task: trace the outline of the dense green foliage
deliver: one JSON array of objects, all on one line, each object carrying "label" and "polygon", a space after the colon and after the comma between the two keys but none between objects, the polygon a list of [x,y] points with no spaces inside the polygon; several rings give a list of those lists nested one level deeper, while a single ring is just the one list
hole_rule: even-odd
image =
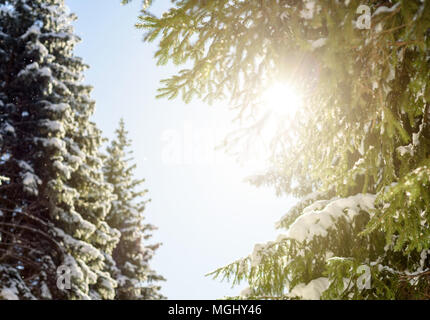
[{"label": "dense green foliage", "polygon": [[[227,142],[237,144],[246,150],[256,132],[251,128],[261,128],[266,118],[257,117],[262,93],[276,81],[286,81],[294,84],[304,97],[304,105],[295,116],[282,119],[271,141],[270,167],[265,174],[253,177],[253,184],[274,186],[279,194],[284,193],[306,198],[279,222],[285,234],[272,243],[257,246],[251,256],[216,271],[215,276],[223,276],[236,282],[246,279],[251,287],[246,296],[277,298],[282,297],[329,298],[379,299],[388,298],[405,299],[429,297],[429,263],[430,183],[429,179],[430,123],[430,2],[425,0],[366,1],[362,0],[339,1],[287,0],[248,1],[232,0],[209,1],[199,0],[177,0],[160,18],[144,11],[137,26],[146,30],[146,41],[158,40],[159,48],[155,56],[160,65],[170,62],[190,66],[163,82],[159,97],[174,98],[181,95],[186,102],[196,96],[209,102],[229,98],[236,109],[238,118],[249,121],[254,116],[256,125],[242,131],[241,139]],[[356,22],[363,12],[356,13],[359,5],[368,5],[371,15],[371,28],[358,28]]]}]

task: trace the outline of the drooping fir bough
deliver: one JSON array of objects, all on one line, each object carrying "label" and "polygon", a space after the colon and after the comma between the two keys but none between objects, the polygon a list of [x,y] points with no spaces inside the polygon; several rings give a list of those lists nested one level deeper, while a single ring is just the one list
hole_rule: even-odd
[{"label": "drooping fir bough", "polygon": [[[180,94],[186,102],[196,96],[210,101],[229,98],[240,120],[255,123],[226,143],[246,150],[264,125],[274,125],[266,121],[269,117],[260,117],[262,92],[279,82],[291,83],[303,96],[303,105],[294,116],[278,118],[271,141],[270,165],[266,173],[252,178],[253,184],[274,186],[279,194],[285,193],[305,198],[277,223],[283,234],[276,241],[257,246],[251,255],[214,272],[214,276],[230,279],[234,284],[246,280],[250,287],[244,295],[251,298],[408,299],[428,299],[430,295],[430,262],[428,257],[430,242],[430,0],[382,0],[376,1],[354,0],[277,0],[221,1],[182,0],[173,2],[172,8],[158,18],[145,10],[136,26],[146,30],[146,41],[159,40],[155,56],[160,65],[171,61],[179,65],[187,63],[190,67],[163,81],[160,97],[176,98]],[[361,5],[367,6],[370,17],[369,29],[356,23],[363,11],[357,9]],[[287,101],[279,101],[279,108],[287,108]]]},{"label": "drooping fir bough", "polygon": [[[80,58],[74,56],[73,49],[79,38],[73,34],[72,22],[76,17],[69,13],[62,0],[0,0],[0,176],[5,177],[0,187],[0,299],[113,299],[117,296],[116,289],[118,285],[113,271],[116,267],[112,254],[121,237],[120,231],[108,224],[108,214],[112,214],[111,205],[116,196],[112,192],[113,187],[104,180],[102,156],[99,151],[102,142],[101,133],[90,119],[94,111],[94,103],[90,98],[91,87],[82,84],[85,65]],[[58,270],[67,270],[70,277],[70,286],[59,277]]]}]

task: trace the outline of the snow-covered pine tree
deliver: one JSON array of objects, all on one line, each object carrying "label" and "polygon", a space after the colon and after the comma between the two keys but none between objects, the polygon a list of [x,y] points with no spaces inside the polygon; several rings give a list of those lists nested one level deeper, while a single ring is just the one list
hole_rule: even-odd
[{"label": "snow-covered pine tree", "polygon": [[156,282],[165,281],[163,277],[157,274],[150,266],[150,261],[161,244],[148,244],[148,239],[152,238],[152,231],[156,229],[153,225],[145,223],[143,213],[149,200],[145,199],[148,190],[138,190],[145,180],[136,180],[134,176],[135,164],[129,164],[132,160],[130,151],[131,141],[127,137],[127,133],[123,119],[121,119],[115,137],[107,148],[107,156],[105,161],[104,170],[106,181],[113,186],[113,193],[116,197],[112,204],[107,220],[110,226],[120,230],[121,234],[120,241],[113,252],[113,258],[117,268],[114,274],[118,283],[118,287],[116,291],[116,299],[127,300],[152,300],[165,298],[160,294],[160,287]]},{"label": "snow-covered pine tree", "polygon": [[[107,271],[111,252],[119,239],[119,232],[109,227],[104,220],[110,208],[112,196],[110,187],[104,182],[101,159],[98,151],[101,141],[99,129],[89,119],[94,110],[94,102],[90,100],[90,87],[82,85],[84,65],[80,58],[74,57],[73,50],[79,38],[73,34],[72,22],[76,17],[69,13],[63,0],[0,0],[0,69],[1,147],[0,174],[10,179],[1,185],[0,208],[0,299],[82,299],[95,298],[114,299],[116,283]],[[71,288],[57,286],[57,272],[61,265],[71,272]]]},{"label": "snow-covered pine tree", "polygon": [[[144,12],[137,27],[147,30],[146,41],[161,38],[156,56],[160,65],[172,60],[176,64],[188,63],[191,67],[164,81],[160,96],[174,98],[181,93],[186,102],[196,95],[210,101],[230,97],[241,118],[253,119],[256,111],[262,108],[260,95],[276,80],[291,82],[304,94],[304,104],[294,118],[282,117],[272,140],[271,167],[266,174],[253,178],[252,183],[275,186],[278,192],[304,198],[277,225],[285,231],[276,241],[256,246],[251,255],[216,271],[214,275],[232,280],[234,284],[244,280],[251,286],[243,295],[256,298],[278,298],[428,299],[430,295],[429,275],[430,223],[430,128],[430,63],[430,0],[352,0],[338,1],[326,0],[208,1],[180,0],[160,17]],[[244,130],[244,138],[251,141],[256,132]],[[268,118],[255,118],[262,123]]]}]

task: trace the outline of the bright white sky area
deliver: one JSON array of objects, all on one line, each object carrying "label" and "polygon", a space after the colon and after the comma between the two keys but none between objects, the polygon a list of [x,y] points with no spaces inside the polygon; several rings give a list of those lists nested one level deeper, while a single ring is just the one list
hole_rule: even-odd
[{"label": "bright white sky area", "polygon": [[[154,99],[160,81],[179,70],[172,66],[157,67],[153,56],[157,46],[142,42],[143,31],[134,28],[141,2],[137,0],[130,5],[120,6],[120,0],[67,0],[66,2],[79,19],[75,24],[76,32],[83,40],[75,52],[91,67],[86,73],[86,83],[94,86],[93,98],[98,103],[94,119],[106,137],[112,138],[120,117],[124,118],[132,140],[138,178],[146,178],[146,187],[152,200],[146,211],[147,221],[157,226],[153,241],[163,243],[152,263],[153,268],[168,279],[161,292],[171,299],[215,299],[238,294],[243,286],[232,289],[230,283],[223,283],[204,276],[209,272],[251,253],[255,243],[265,242],[276,238],[275,222],[290,208],[295,200],[285,197],[276,197],[274,190],[267,188],[256,188],[241,181],[253,171],[235,165],[233,159],[223,157],[222,151],[213,152],[213,148],[222,140],[225,130],[233,116],[225,107],[209,106],[198,100],[186,106],[181,100]],[[160,13],[171,5],[170,1],[155,1],[154,12]],[[177,160],[165,162],[170,150],[175,155],[186,155]],[[198,140],[206,135],[211,143],[201,144]],[[188,150],[200,150],[193,154]],[[206,157],[200,156],[206,150]],[[173,138],[166,143],[168,137]],[[189,148],[194,143],[194,149]]]}]

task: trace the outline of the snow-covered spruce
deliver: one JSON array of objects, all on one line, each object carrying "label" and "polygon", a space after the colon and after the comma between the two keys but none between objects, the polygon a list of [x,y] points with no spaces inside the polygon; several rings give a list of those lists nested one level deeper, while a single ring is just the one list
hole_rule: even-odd
[{"label": "snow-covered spruce", "polygon": [[[3,182],[0,200],[0,238],[0,299],[64,299],[68,298],[85,299],[111,299],[115,297],[116,282],[108,272],[107,261],[111,261],[111,253],[119,238],[119,232],[111,227],[104,221],[109,211],[112,197],[110,186],[105,183],[98,149],[102,141],[100,132],[90,120],[94,110],[94,105],[89,96],[91,88],[82,84],[82,73],[86,66],[72,52],[79,38],[73,34],[71,23],[75,18],[65,6],[63,0],[11,0],[6,2],[0,0],[0,99],[1,117],[0,122],[1,150],[0,175],[5,176],[10,180]],[[57,285],[57,268],[63,264],[72,271],[72,290],[61,290]]]},{"label": "snow-covered spruce", "polygon": [[116,294],[117,299],[147,300],[163,298],[159,291],[160,287],[157,282],[165,279],[150,268],[150,261],[160,244],[149,244],[148,240],[152,236],[151,232],[156,228],[152,224],[145,223],[143,214],[149,200],[140,200],[146,195],[147,190],[137,190],[144,181],[134,179],[133,172],[136,166],[130,163],[130,150],[131,142],[127,137],[124,121],[121,119],[115,138],[107,149],[107,154],[104,169],[106,180],[113,186],[113,193],[116,197],[109,212],[107,219],[110,225],[118,229],[121,233],[120,241],[113,252],[113,261],[111,261],[112,273],[118,283]]}]

